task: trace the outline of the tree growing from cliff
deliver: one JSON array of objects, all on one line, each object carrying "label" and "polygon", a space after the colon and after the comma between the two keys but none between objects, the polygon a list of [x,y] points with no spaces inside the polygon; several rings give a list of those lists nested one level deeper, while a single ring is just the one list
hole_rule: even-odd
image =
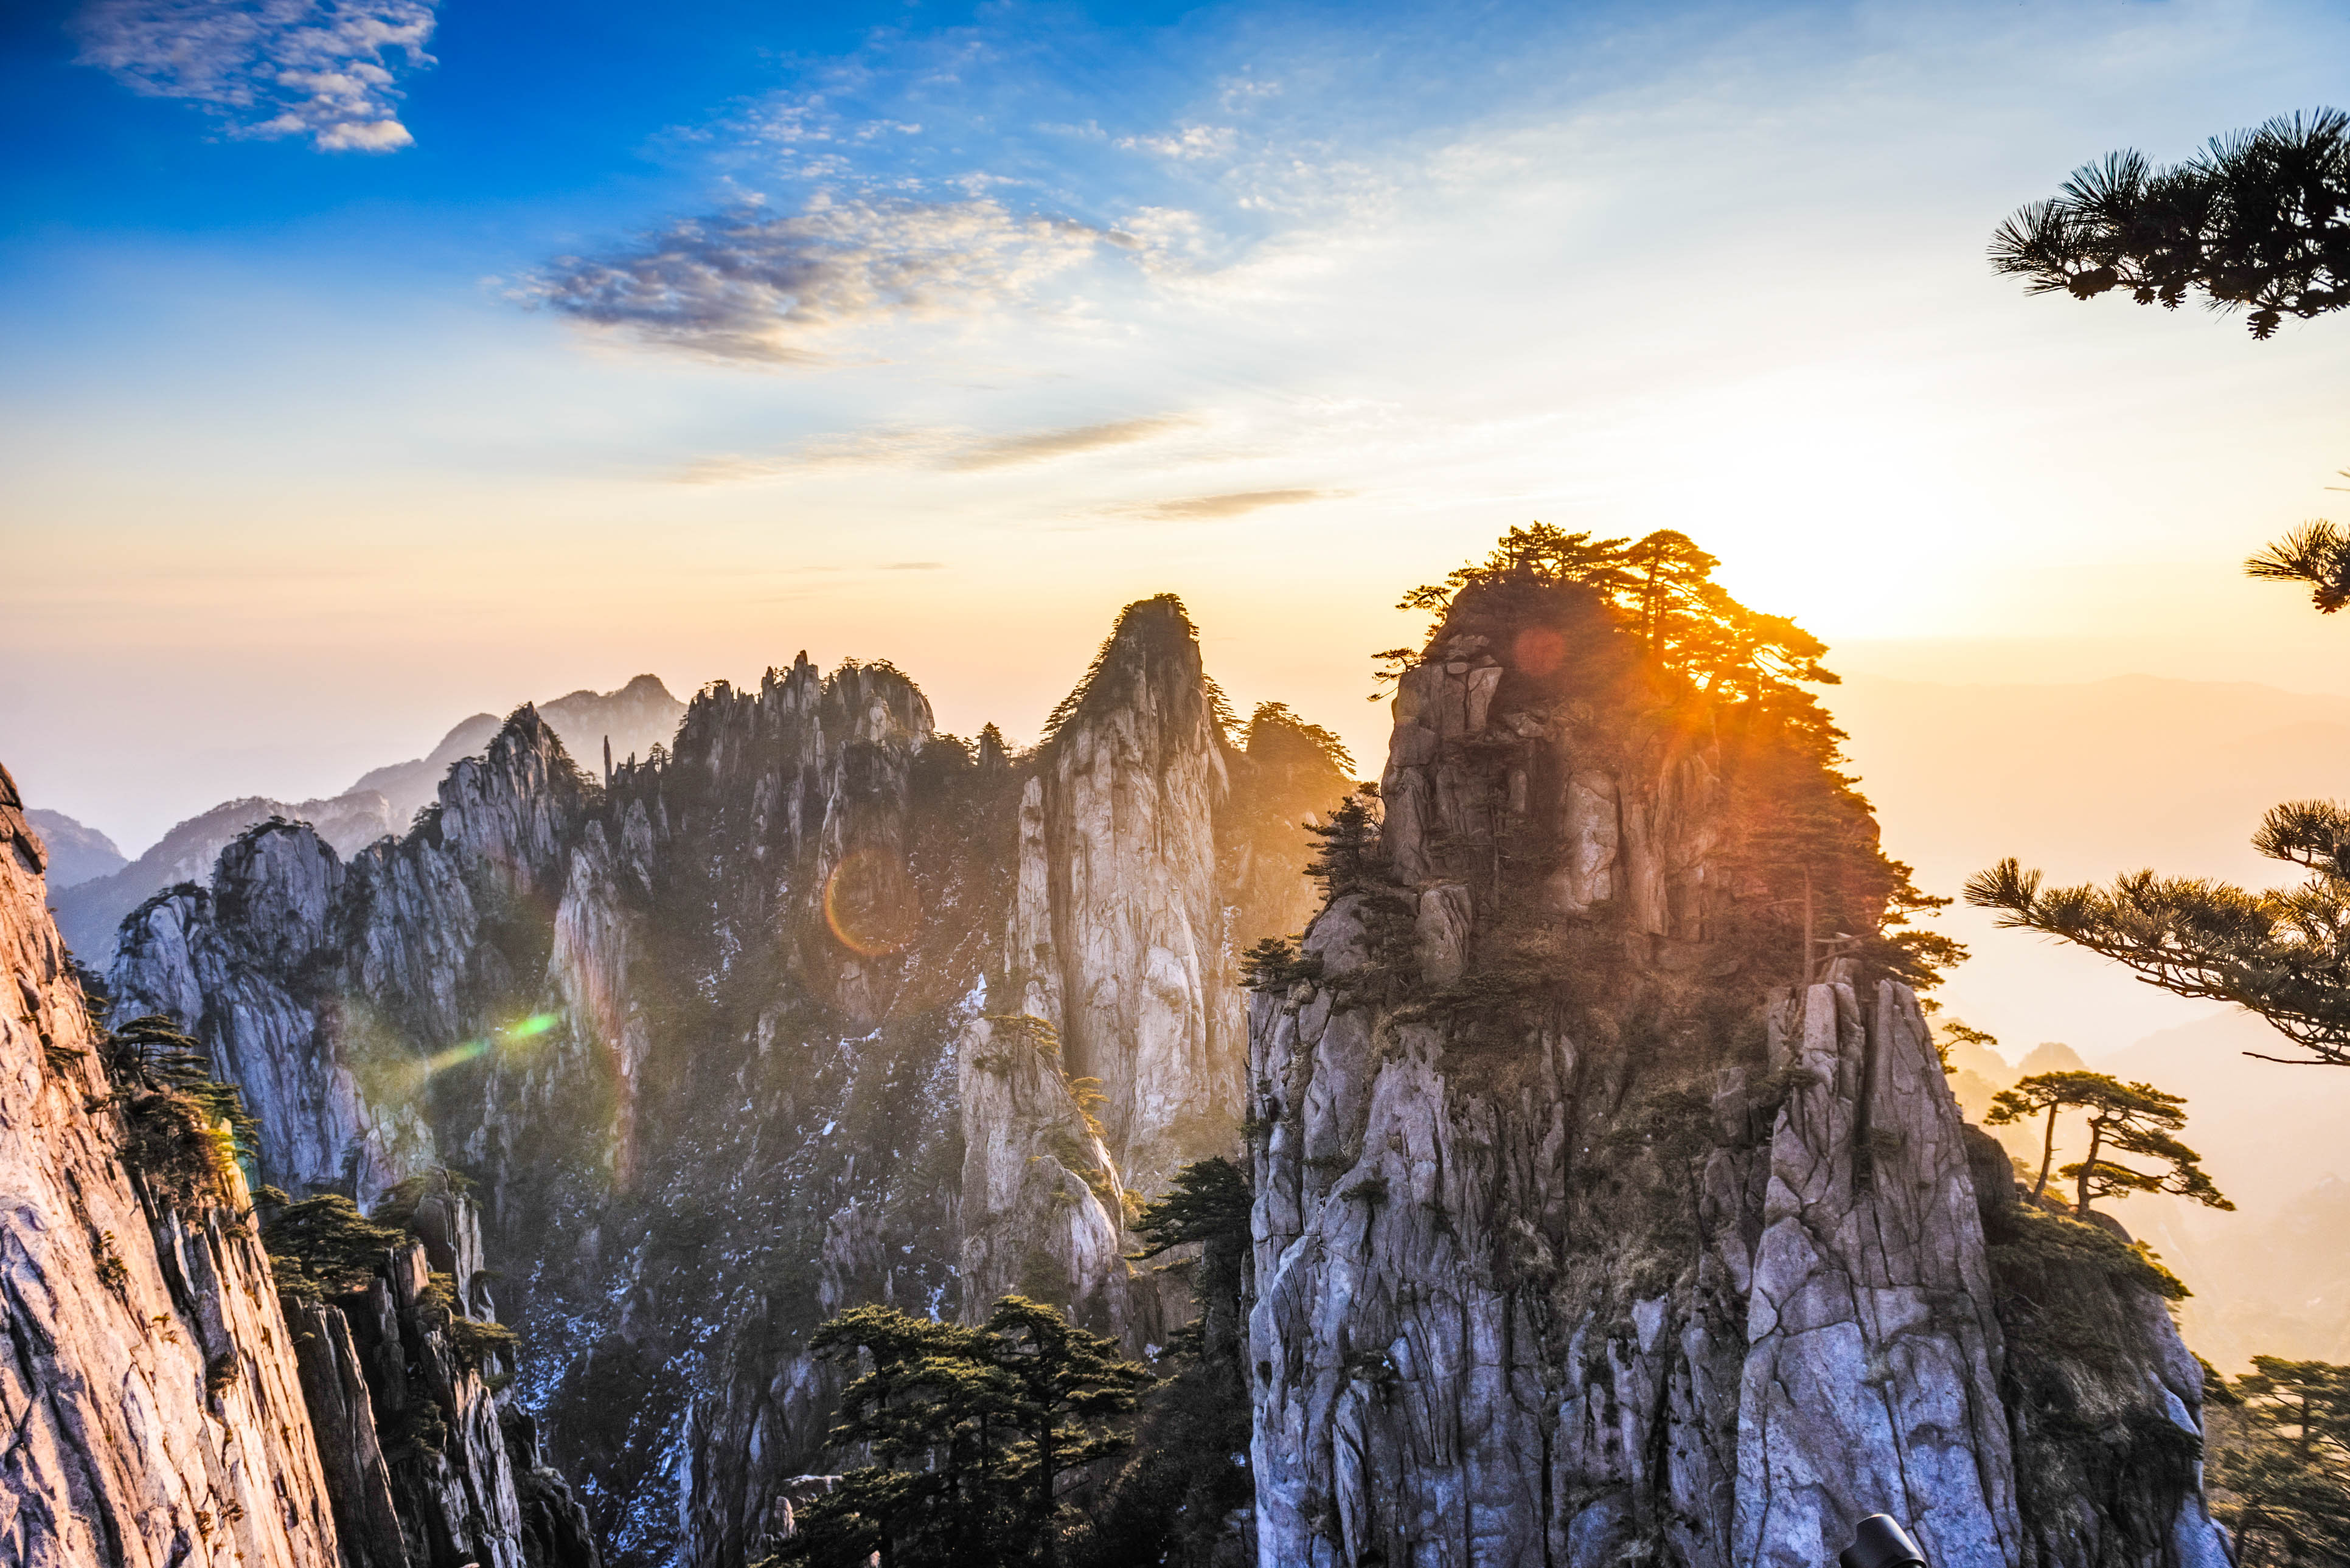
[{"label": "tree growing from cliff", "polygon": [[1242,1289],[1243,1264],[1250,1243],[1250,1218],[1253,1196],[1247,1178],[1231,1160],[1219,1157],[1191,1163],[1178,1171],[1171,1189],[1146,1205],[1131,1229],[1146,1244],[1134,1255],[1137,1261],[1157,1257],[1180,1245],[1197,1244],[1201,1248],[1193,1289],[1210,1343],[1222,1347],[1238,1340],[1236,1313]]},{"label": "tree growing from cliff", "polygon": [[873,1556],[901,1568],[1057,1563],[1059,1540],[1068,1526],[1059,1491],[1064,1478],[1120,1451],[1128,1441],[1114,1426],[1153,1379],[1148,1370],[1120,1355],[1114,1340],[1072,1326],[1061,1312],[1018,1296],[1006,1296],[981,1326],[958,1326],[871,1304],[848,1310],[819,1327],[811,1343],[818,1354],[858,1356],[866,1369],[844,1389],[834,1445],[868,1449],[876,1462],[847,1473],[834,1492],[809,1502],[777,1562],[861,1565]]},{"label": "tree growing from cliff", "polygon": [[152,1197],[172,1206],[196,1210],[228,1201],[240,1163],[253,1159],[258,1130],[234,1085],[215,1079],[203,1046],[170,1018],[151,1013],[134,1019],[100,1037],[100,1055],[123,1120],[122,1162],[143,1180]]},{"label": "tree growing from cliff", "polygon": [[2074,171],[2057,196],[2026,205],[1998,226],[1989,251],[1994,271],[2023,279],[2029,294],[2064,292],[2084,300],[2122,288],[2137,303],[2176,308],[2193,292],[2218,312],[2249,311],[2248,325],[2255,339],[2271,338],[2285,317],[2310,318],[2350,306],[2350,114],[2324,108],[2310,114],[2274,118],[2258,128],[2213,138],[2201,151],[2175,167],[2156,167],[2138,151],[2122,150]]},{"label": "tree growing from cliff", "polygon": [[2213,1417],[2213,1478],[2218,1484],[2214,1512],[2236,1532],[2240,1568],[2334,1568],[2350,1560],[2350,1366],[2259,1355],[2253,1372],[2211,1390],[2206,1405]]},{"label": "tree growing from cliff", "polygon": [[[1726,753],[1734,753],[1745,806],[1723,860],[1751,885],[1743,937],[1758,966],[1805,983],[1818,979],[1829,960],[1845,955],[1923,988],[1965,953],[1951,939],[1914,927],[1915,918],[1950,903],[1917,889],[1909,868],[1882,854],[1871,808],[1841,766],[1843,735],[1808,687],[1837,683],[1820,661],[1826,647],[1791,619],[1749,609],[1713,579],[1718,560],[1678,531],[1659,530],[1636,540],[1569,532],[1538,523],[1507,531],[1491,553],[1405,595],[1399,607],[1430,612],[1442,627],[1471,598],[1510,605],[1504,617],[1534,629],[1595,601],[1604,618],[1638,644],[1666,688],[1705,701]],[[1382,680],[1398,676],[1429,655],[1427,648],[1388,650]],[[1513,649],[1519,668],[1532,668],[1524,651]]]},{"label": "tree growing from cliff", "polygon": [[[2054,1173],[2075,1182],[2076,1212],[2087,1214],[2095,1199],[2137,1192],[2168,1192],[2222,1210],[2234,1209],[2200,1168],[2200,1157],[2173,1136],[2186,1124],[2185,1099],[2142,1082],[2126,1083],[2105,1074],[2082,1069],[2032,1075],[1997,1096],[1984,1120],[1992,1125],[2020,1123],[2043,1115],[2046,1119],[2043,1158],[2031,1198],[2037,1203],[2048,1184],[2058,1116],[2070,1110],[2083,1113],[2089,1142],[2086,1158],[2063,1167]],[[2125,1155],[2155,1162],[2152,1170],[2124,1163],[2116,1157]]]},{"label": "tree growing from cliff", "polygon": [[1329,812],[1327,821],[1307,825],[1305,830],[1316,842],[1305,872],[1330,899],[1359,888],[1377,879],[1376,862],[1378,846],[1379,821],[1374,807],[1376,794],[1367,786],[1349,794]]}]

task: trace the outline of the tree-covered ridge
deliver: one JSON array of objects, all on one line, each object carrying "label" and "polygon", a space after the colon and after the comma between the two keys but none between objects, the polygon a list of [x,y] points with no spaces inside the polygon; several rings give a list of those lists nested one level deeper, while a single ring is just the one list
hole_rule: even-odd
[{"label": "tree-covered ridge", "polygon": [[[1775,978],[1809,983],[1835,958],[1849,957],[1923,988],[1965,955],[1950,939],[1912,927],[1914,918],[1951,902],[1918,890],[1909,867],[1883,855],[1871,806],[1844,767],[1843,734],[1810,689],[1839,679],[1821,664],[1826,646],[1789,618],[1746,607],[1712,576],[1720,561],[1680,533],[1662,529],[1638,539],[1601,537],[1538,523],[1508,530],[1490,554],[1404,596],[1398,607],[1429,611],[1438,618],[1423,646],[1379,654],[1388,680],[1423,660],[1451,632],[1502,629],[1522,672],[1561,679],[1566,642],[1589,640],[1594,624],[1618,635],[1626,650],[1575,673],[1579,680],[1647,682],[1655,701],[1681,709],[1685,722],[1710,728],[1721,744],[1737,799],[1717,857],[1728,873],[1736,920],[1771,950],[1764,961]],[[1344,846],[1326,844],[1314,871],[1332,886],[1348,879],[1353,863]]]},{"label": "tree-covered ridge", "polygon": [[1636,540],[1566,532],[1538,522],[1508,531],[1487,558],[1456,568],[1440,584],[1422,585],[1404,596],[1398,607],[1443,615],[1464,589],[1515,586],[1574,585],[1594,592],[1659,663],[1707,695],[1765,704],[1783,719],[1842,740],[1804,684],[1835,684],[1840,679],[1818,664],[1826,646],[1790,618],[1747,608],[1711,577],[1720,560],[1675,530],[1659,530]]}]

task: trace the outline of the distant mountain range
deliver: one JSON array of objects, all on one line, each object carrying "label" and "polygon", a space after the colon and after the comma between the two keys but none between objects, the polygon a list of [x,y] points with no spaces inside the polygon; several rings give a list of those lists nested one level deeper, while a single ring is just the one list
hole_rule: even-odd
[{"label": "distant mountain range", "polygon": [[110,874],[128,865],[128,859],[108,836],[57,811],[29,810],[25,815],[43,840],[48,853],[47,884],[51,889],[59,889]]},{"label": "distant mountain range", "polygon": [[[419,809],[431,803],[451,763],[484,750],[504,721],[484,711],[458,722],[428,756],[371,770],[337,796],[290,803],[257,795],[226,801],[179,824],[135,859],[127,861],[111,840],[59,812],[36,810],[26,814],[64,871],[51,879],[50,905],[69,948],[96,968],[110,960],[120,920],[152,895],[183,881],[205,881],[221,849],[246,829],[273,816],[308,823],[345,858],[383,836],[404,831]],[[581,766],[600,774],[606,747],[616,761],[671,742],[685,708],[655,675],[646,674],[607,694],[582,690],[538,705],[538,710]]]}]

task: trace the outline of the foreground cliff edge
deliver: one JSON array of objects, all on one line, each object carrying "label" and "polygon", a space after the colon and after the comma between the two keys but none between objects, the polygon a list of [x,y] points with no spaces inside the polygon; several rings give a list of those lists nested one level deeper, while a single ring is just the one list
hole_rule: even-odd
[{"label": "foreground cliff edge", "polygon": [[9,971],[0,1013],[0,1313],[7,1347],[0,1365],[0,1559],[35,1568],[211,1564],[268,1568],[338,1568],[338,1540],[290,1338],[281,1319],[267,1260],[250,1227],[233,1208],[191,1217],[153,1201],[124,1171],[85,1000],[44,904],[43,854],[5,769],[0,767],[0,959]]}]

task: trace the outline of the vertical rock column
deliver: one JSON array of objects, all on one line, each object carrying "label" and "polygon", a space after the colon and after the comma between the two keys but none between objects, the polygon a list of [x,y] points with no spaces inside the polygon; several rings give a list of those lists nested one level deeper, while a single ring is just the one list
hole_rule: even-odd
[{"label": "vertical rock column", "polygon": [[1856,1519],[1881,1511],[1905,1521],[1934,1563],[1958,1568],[1994,1568],[2022,1561],[2012,1461],[1995,1371],[2002,1351],[1981,1220],[1959,1116],[1914,997],[1907,988],[1886,981],[1866,1009],[1848,983],[1815,985],[1770,1017],[1771,1064],[1796,1079],[1773,1134],[1762,1233],[1752,1253],[1745,1366],[1740,1391],[1736,1562],[1760,1568],[1811,1568],[1846,1542]]},{"label": "vertical rock column", "polygon": [[1183,1160],[1226,1148],[1238,1121],[1244,1027],[1224,935],[1214,815],[1228,789],[1222,742],[1191,627],[1179,601],[1165,596],[1129,606],[1040,759],[1021,809],[1021,859],[1011,940],[1012,995],[1059,1031],[1071,1075],[1098,1079],[1109,1146],[1120,1170],[1139,1191],[1156,1193]]}]

